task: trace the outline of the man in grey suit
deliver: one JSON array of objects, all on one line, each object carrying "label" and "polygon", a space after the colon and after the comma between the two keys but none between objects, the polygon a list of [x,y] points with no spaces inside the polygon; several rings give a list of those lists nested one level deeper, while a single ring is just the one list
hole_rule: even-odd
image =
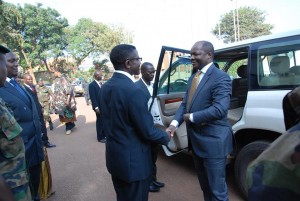
[{"label": "man in grey suit", "polygon": [[169,134],[154,127],[153,118],[148,110],[147,103],[148,101],[141,90],[134,83],[132,74],[139,74],[139,69],[141,60],[135,47],[131,45],[121,44],[113,48],[110,54],[110,59],[114,67],[115,71],[113,75],[102,87],[100,93],[100,105],[105,107],[101,107],[101,115],[103,115],[103,128],[106,135],[106,165],[108,170],[112,177],[112,181],[116,192],[118,201],[148,201],[148,192],[152,171],[152,166],[150,142],[155,142],[161,144],[167,144],[169,140]]},{"label": "man in grey suit", "polygon": [[184,120],[186,123],[189,145],[189,150],[192,150],[195,167],[203,194],[205,201],[213,201],[217,200],[228,201],[228,194],[226,182],[226,161],[227,155],[231,153],[233,149],[233,139],[232,130],[227,118],[227,114],[230,102],[231,92],[231,82],[230,78],[226,73],[219,69],[213,64],[214,54],[214,47],[209,41],[199,41],[194,44],[191,50],[191,59],[193,67],[196,72],[191,77],[188,82],[188,88],[185,96],[171,124],[167,130],[173,134],[177,128]]},{"label": "man in grey suit", "polygon": [[7,103],[9,108],[13,111],[13,115],[18,123],[22,128],[21,136],[23,140],[25,147],[25,152],[26,164],[29,171],[30,176],[29,180],[32,188],[32,196],[35,200],[39,200],[38,194],[38,190],[40,179],[41,163],[44,159],[42,147],[41,130],[41,125],[39,117],[36,106],[34,100],[14,79],[18,74],[18,60],[16,56],[13,52],[8,52],[10,53],[6,53],[6,60],[7,76],[6,81],[4,87],[0,88],[0,97]]}]

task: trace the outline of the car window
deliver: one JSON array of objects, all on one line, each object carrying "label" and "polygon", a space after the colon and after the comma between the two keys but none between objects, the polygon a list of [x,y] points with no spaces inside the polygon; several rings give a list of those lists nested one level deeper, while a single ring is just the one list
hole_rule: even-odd
[{"label": "car window", "polygon": [[[163,63],[165,64],[164,69],[168,69],[163,72],[158,85],[158,94],[169,94],[181,92],[185,92],[187,88],[187,82],[192,72],[192,65],[188,54],[181,53],[177,52],[166,52],[166,56]],[[169,55],[174,55],[172,56]],[[170,67],[167,66],[172,66]]]},{"label": "car window", "polygon": [[266,45],[259,47],[257,55],[257,64],[258,68],[257,72],[258,76],[258,85],[261,87],[276,87],[288,85],[289,86],[296,86],[300,84],[300,43],[299,39],[294,41],[275,43],[270,45]]},{"label": "car window", "polygon": [[240,78],[240,77],[237,72],[237,70],[240,66],[245,65],[247,65],[248,61],[248,59],[241,59],[237,60],[231,63],[228,67],[227,73],[230,77],[233,81],[233,79],[237,79]]}]

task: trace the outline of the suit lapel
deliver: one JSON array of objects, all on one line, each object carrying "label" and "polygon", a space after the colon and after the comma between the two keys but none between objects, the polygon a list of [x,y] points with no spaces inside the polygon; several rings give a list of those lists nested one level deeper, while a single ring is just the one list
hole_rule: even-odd
[{"label": "suit lapel", "polygon": [[201,93],[202,90],[205,85],[209,79],[214,68],[214,65],[213,65],[211,66],[210,66],[206,72],[198,85],[193,97],[191,101],[191,102],[190,106],[189,111],[192,106],[195,100],[199,93]]},{"label": "suit lapel", "polygon": [[[25,103],[29,106],[30,106],[30,103],[27,101],[25,97],[21,94],[20,93],[15,87],[11,86],[11,84],[6,81],[5,84],[5,86],[4,86],[6,90],[21,101]],[[26,89],[24,89],[24,91],[28,96],[28,97],[32,102],[31,97],[28,93]],[[32,107],[28,107],[30,108]]]},{"label": "suit lapel", "polygon": [[96,88],[96,89],[100,89],[101,88],[98,83],[94,80],[95,81],[93,81]]},{"label": "suit lapel", "polygon": [[148,89],[144,82],[140,79],[139,82],[138,80],[140,87],[141,85],[143,92],[144,90],[145,95],[150,98],[150,96],[153,94],[150,94]]}]

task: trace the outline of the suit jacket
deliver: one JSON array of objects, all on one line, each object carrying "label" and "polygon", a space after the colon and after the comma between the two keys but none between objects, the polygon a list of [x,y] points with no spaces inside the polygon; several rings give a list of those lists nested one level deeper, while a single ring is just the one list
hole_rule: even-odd
[{"label": "suit jacket", "polygon": [[22,128],[23,130],[21,134],[25,147],[25,153],[27,165],[28,168],[41,163],[44,160],[43,155],[41,133],[41,125],[38,112],[33,98],[24,90],[27,95],[29,99],[29,102],[24,98],[22,94],[9,83],[5,81],[5,86],[0,89],[0,96],[8,105],[12,109],[14,116],[16,120]]},{"label": "suit jacket", "polygon": [[99,97],[100,89],[101,89],[96,81],[95,80],[93,81],[89,84],[89,94],[92,105],[93,111],[97,106],[100,110]]},{"label": "suit jacket", "polygon": [[151,95],[149,92],[148,88],[147,87],[143,81],[142,78],[140,79],[139,80],[135,82],[136,86],[138,86],[143,92],[143,93],[147,99],[148,100],[150,99]]},{"label": "suit jacket", "polygon": [[189,142],[189,149],[192,149],[197,156],[205,158],[220,158],[228,155],[233,150],[233,139],[232,130],[227,118],[230,101],[231,91],[231,82],[230,78],[226,73],[212,65],[208,69],[204,75],[197,88],[191,101],[189,110],[186,112],[186,104],[188,97],[190,88],[195,74],[191,76],[188,82],[188,87],[187,92],[174,118],[180,125],[183,121],[183,114],[188,113],[193,113],[193,117],[194,123],[187,123],[187,131]]},{"label": "suit jacket", "polygon": [[152,174],[152,166],[150,142],[155,142],[161,144],[167,144],[169,140],[166,133],[154,127],[153,119],[147,108],[147,100],[141,90],[126,76],[120,73],[114,73],[111,79],[104,84],[101,89],[100,104],[106,106],[102,108],[103,122],[104,133],[106,133],[106,163],[108,171],[114,176],[127,182],[131,182],[146,179]]},{"label": "suit jacket", "polygon": [[35,86],[32,87],[36,90],[35,91],[34,93],[30,88],[25,85],[24,86],[25,90],[31,95],[35,103],[37,110],[38,113],[40,118],[42,117],[42,107],[39,101]]}]

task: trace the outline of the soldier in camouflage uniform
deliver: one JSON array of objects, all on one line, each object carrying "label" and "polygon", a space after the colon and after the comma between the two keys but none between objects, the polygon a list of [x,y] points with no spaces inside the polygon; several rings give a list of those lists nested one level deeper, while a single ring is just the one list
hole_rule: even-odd
[{"label": "soldier in camouflage uniform", "polygon": [[65,122],[66,128],[66,133],[67,135],[71,134],[71,130],[75,127],[76,116],[75,112],[76,108],[76,104],[75,100],[74,91],[66,76],[61,74],[60,72],[55,72],[54,75],[56,78],[53,83],[54,84],[53,103],[56,115],[57,114],[58,114],[61,122]]},{"label": "soldier in camouflage uniform", "polygon": [[50,99],[52,95],[52,91],[44,85],[43,80],[39,80],[37,90],[38,98],[43,110],[44,121],[49,123],[49,126],[50,130],[53,130],[53,124],[50,115]]},{"label": "soldier in camouflage uniform", "polygon": [[[29,185],[29,177],[27,173],[26,167],[25,154],[25,147],[22,139],[20,135],[22,129],[13,116],[13,112],[8,108],[6,103],[0,98],[0,157],[0,174],[5,180],[7,184],[10,188],[14,196],[17,201],[31,201],[32,199],[30,190]],[[5,50],[5,48],[0,45],[0,87],[4,86],[5,81],[6,77],[6,67],[5,58],[3,54],[9,52],[9,50]]]}]

